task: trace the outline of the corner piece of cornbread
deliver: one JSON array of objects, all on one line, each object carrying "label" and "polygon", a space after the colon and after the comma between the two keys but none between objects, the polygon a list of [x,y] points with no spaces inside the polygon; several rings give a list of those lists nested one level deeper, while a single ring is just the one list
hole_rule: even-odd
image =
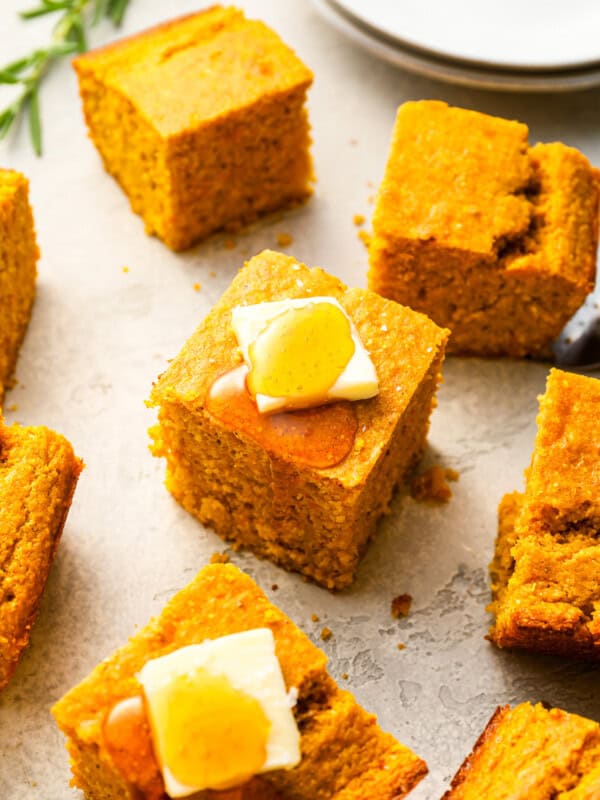
[{"label": "corner piece of cornbread", "polygon": [[140,694],[141,688],[136,676],[147,661],[162,656],[181,647],[256,628],[269,627],[274,635],[276,652],[287,689],[295,688],[298,693],[294,714],[301,736],[302,760],[296,768],[265,773],[241,787],[224,792],[205,791],[193,798],[233,800],[365,800],[401,800],[428,771],[425,763],[378,726],[374,716],[365,712],[348,692],[340,690],[326,671],[326,656],[277,608],[271,604],[252,579],[231,565],[214,564],[203,568],[192,582],[172,598],[161,613],[58,702],[52,711],[67,740],[75,782],[91,800],[162,800],[167,797],[155,757],[136,758],[136,742],[129,742],[132,756],[125,759],[127,776],[117,766],[105,741],[104,726],[108,715],[117,702]]},{"label": "corner piece of cornbread", "polygon": [[255,220],[257,216],[298,203],[311,195],[313,175],[309,151],[310,137],[305,98],[313,76],[288,46],[262,22],[246,19],[240,10],[215,6],[205,11],[178,18],[74,59],[88,130],[108,172],[116,178],[128,196],[132,209],[143,217],[148,233],[155,234],[174,250],[182,250],[219,229],[233,230]]},{"label": "corner piece of cornbread", "polygon": [[598,174],[579,151],[559,143],[528,145],[528,128],[523,124],[447,105],[437,101],[409,102],[399,107],[386,172],[377,198],[370,249],[369,288],[422,312],[452,331],[448,352],[489,356],[547,356],[551,344],[594,286],[598,232]]},{"label": "corner piece of cornbread", "polygon": [[33,217],[29,201],[29,187],[27,179],[18,172],[0,169],[0,406],[16,364],[19,349],[27,328],[35,295],[36,266],[39,255],[35,234]]},{"label": "corner piece of cornbread", "polygon": [[82,466],[82,462],[74,455],[71,445],[65,438],[44,427],[5,426],[0,416],[0,691],[8,683],[29,640],[30,632],[61,535]]},{"label": "corner piece of cornbread", "polygon": [[[348,288],[319,268],[310,269],[289,256],[266,250],[249,261],[152,389],[150,404],[159,407],[158,424],[153,430],[154,453],[167,459],[167,486],[176,499],[203,523],[212,526],[219,535],[290,570],[300,572],[329,589],[339,589],[351,583],[360,560],[381,516],[387,512],[395,488],[403,482],[424,448],[448,334],[424,316],[365,290]],[[320,467],[260,443],[254,430],[217,419],[207,408],[208,393],[216,379],[239,364],[241,357],[230,321],[235,306],[310,296],[335,297],[352,320],[379,376],[379,395],[344,406],[354,420],[355,432],[350,435],[348,452],[336,465]],[[292,412],[279,416],[285,431],[282,441],[292,437],[297,419]],[[325,405],[311,411],[316,417],[330,413]],[[331,434],[327,429],[319,435],[320,441]]]},{"label": "corner piece of cornbread", "polygon": [[525,492],[506,495],[499,506],[499,528],[494,560],[491,566],[493,601],[490,608],[496,616],[489,638],[498,645],[575,657],[600,658],[600,427],[600,380],[555,370],[550,372],[545,393],[540,399],[537,434],[531,464],[527,472]]},{"label": "corner piece of cornbread", "polygon": [[441,800],[593,800],[600,796],[600,727],[597,722],[556,708],[547,708],[540,704],[523,703],[513,708],[506,706],[497,709],[473,749],[452,781],[451,788]]}]

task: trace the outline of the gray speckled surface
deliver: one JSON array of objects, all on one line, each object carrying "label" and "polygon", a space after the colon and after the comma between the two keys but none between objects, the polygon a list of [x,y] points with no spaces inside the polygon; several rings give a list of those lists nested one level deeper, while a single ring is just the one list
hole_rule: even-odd
[{"label": "gray speckled surface", "polygon": [[[148,454],[146,430],[154,416],[142,405],[151,384],[228,283],[244,258],[276,243],[276,234],[285,230],[295,237],[289,252],[310,264],[319,264],[353,284],[365,284],[366,254],[351,220],[356,212],[370,216],[372,196],[383,170],[395,107],[405,99],[431,97],[523,120],[531,126],[532,139],[564,139],[600,164],[600,93],[557,97],[484,93],[452,88],[395,70],[356,50],[301,0],[250,0],[239,4],[273,25],[317,73],[310,100],[319,186],[309,205],[237,238],[233,251],[217,238],[184,255],[174,255],[147,236],[85,137],[74,77],[66,64],[51,75],[43,94],[46,154],[40,161],[30,154],[24,133],[0,146],[0,162],[29,174],[42,254],[37,304],[18,367],[19,385],[6,397],[7,419],[47,424],[66,434],[87,462],[27,652],[10,686],[0,697],[0,799],[6,800],[74,800],[81,795],[68,787],[67,756],[47,710],[51,703],[160,608],[223,544],[177,506],[163,487],[163,465]],[[461,471],[451,504],[437,508],[398,497],[351,590],[335,597],[248,555],[233,556],[316,641],[323,624],[335,633],[324,646],[336,677],[347,671],[347,684],[366,707],[378,713],[382,724],[427,760],[431,773],[411,797],[420,800],[437,799],[497,704],[539,698],[600,720],[598,670],[589,665],[499,652],[486,642],[487,565],[492,551],[497,503],[504,492],[520,487],[535,433],[536,395],[542,391],[548,366],[529,362],[448,360],[426,457]],[[4,0],[0,14],[0,61],[7,60],[46,36],[47,22],[19,23],[14,12],[25,3]],[[165,18],[166,10],[160,0],[134,0],[124,30],[133,31]],[[391,597],[406,591],[415,598],[409,618],[392,620]],[[181,0],[170,13],[191,11],[203,3]],[[96,44],[115,34],[104,26],[93,33]]]}]

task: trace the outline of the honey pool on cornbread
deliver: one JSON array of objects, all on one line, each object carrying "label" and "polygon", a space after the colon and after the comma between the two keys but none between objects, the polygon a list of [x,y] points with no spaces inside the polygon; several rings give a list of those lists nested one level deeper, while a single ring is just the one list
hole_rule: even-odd
[{"label": "honey pool on cornbread", "polygon": [[[248,262],[154,387],[150,404],[159,407],[157,427],[152,431],[155,454],[167,458],[167,487],[185,508],[225,538],[290,570],[298,571],[330,589],[339,589],[352,582],[360,559],[381,515],[388,511],[393,492],[414,465],[423,450],[448,334],[424,316],[367,291],[346,288],[340,281],[319,269],[310,269],[290,257],[267,250]],[[373,398],[270,416],[260,415],[242,392],[233,404],[230,397],[215,407],[209,391],[217,379],[240,365],[241,357],[231,322],[232,310],[238,306],[313,296],[333,297],[347,312],[374,364],[379,382],[379,393]]]}]

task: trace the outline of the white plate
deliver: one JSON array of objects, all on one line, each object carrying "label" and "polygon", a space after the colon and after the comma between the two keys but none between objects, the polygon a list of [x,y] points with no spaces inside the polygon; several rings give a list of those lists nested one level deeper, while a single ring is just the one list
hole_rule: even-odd
[{"label": "white plate", "polygon": [[406,0],[400,3],[392,0],[335,0],[337,5],[377,33],[395,39],[400,45],[419,48],[443,58],[457,59],[501,69],[550,70],[579,68],[600,62],[600,3],[596,0],[507,0],[493,2],[482,0]]},{"label": "white plate", "polygon": [[313,0],[315,6],[325,18],[356,43],[374,55],[407,70],[423,76],[465,86],[506,91],[563,92],[587,89],[600,85],[600,62],[586,68],[538,71],[493,69],[480,65],[437,57],[422,50],[402,46],[399,41],[379,33],[372,27],[365,25],[356,17],[344,10],[337,0]]}]

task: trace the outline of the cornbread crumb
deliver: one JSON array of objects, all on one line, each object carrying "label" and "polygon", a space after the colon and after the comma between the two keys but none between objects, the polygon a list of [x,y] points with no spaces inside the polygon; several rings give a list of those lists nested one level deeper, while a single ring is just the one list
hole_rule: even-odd
[{"label": "cornbread crumb", "polygon": [[129,267],[125,266],[122,267],[122,272],[124,273],[128,273],[129,271]]},{"label": "cornbread crumb", "polygon": [[279,588],[278,584],[274,583],[271,587],[272,591],[277,591]]},{"label": "cornbread crumb", "polygon": [[397,596],[392,600],[391,607],[391,613],[393,617],[397,619],[399,618],[408,616],[412,602],[412,596],[409,594],[402,594]]},{"label": "cornbread crumb", "polygon": [[344,680],[348,680],[348,676],[349,677],[347,672],[343,672],[345,673],[342,673],[341,678]]},{"label": "cornbread crumb", "polygon": [[406,644],[401,642],[400,641],[397,645],[397,649],[399,650],[403,650],[406,648]]},{"label": "cornbread crumb", "polygon": [[229,562],[230,558],[227,552],[217,552],[212,553],[210,560],[210,564],[225,564]]},{"label": "cornbread crumb", "polygon": [[366,219],[364,215],[360,214],[355,214],[353,217],[353,221],[354,225],[358,227],[361,226],[365,223]]},{"label": "cornbread crumb", "polygon": [[316,614],[314,612],[311,616],[311,619],[313,623],[317,623],[320,621],[320,617]]},{"label": "cornbread crumb", "polygon": [[288,233],[278,233],[276,239],[277,237],[277,244],[282,247],[290,246],[293,242],[293,237]]},{"label": "cornbread crumb", "polygon": [[362,241],[366,248],[369,248],[371,243],[372,235],[371,233],[365,230],[358,230],[358,238]]},{"label": "cornbread crumb", "polygon": [[320,639],[323,641],[327,641],[332,638],[333,634],[333,631],[328,627],[324,627],[321,631],[320,635]]},{"label": "cornbread crumb", "polygon": [[309,149],[310,137],[305,98],[314,76],[277,34],[260,21],[246,19],[242,10],[215,6],[198,13],[182,16],[74,59],[88,129],[109,173],[115,177],[129,198],[132,209],[143,217],[147,233],[157,235],[171,250],[185,250],[216,231],[236,231],[268,213],[303,202],[312,194],[313,172]]},{"label": "cornbread crumb", "polygon": [[194,291],[199,292],[201,289],[201,284],[199,283],[194,283],[193,287],[194,289]]},{"label": "cornbread crumb", "polygon": [[459,478],[459,474],[456,470],[442,467],[438,465],[434,465],[414,478],[411,483],[410,492],[412,498],[418,501],[447,503],[452,498],[452,491],[448,485],[448,481],[457,481]]}]

